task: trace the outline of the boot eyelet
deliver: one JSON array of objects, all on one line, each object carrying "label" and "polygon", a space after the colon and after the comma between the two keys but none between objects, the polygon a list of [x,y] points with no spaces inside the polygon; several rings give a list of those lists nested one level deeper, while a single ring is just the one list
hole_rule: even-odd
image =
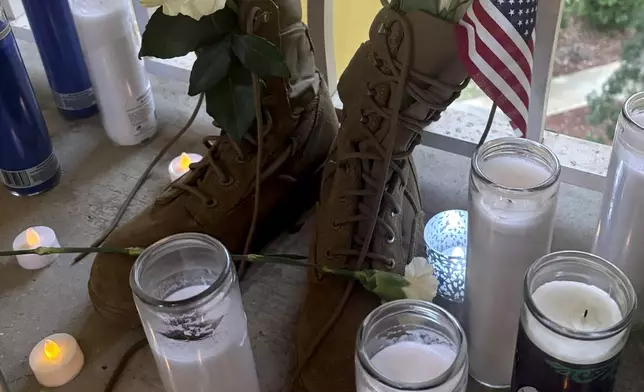
[{"label": "boot eyelet", "polygon": [[217,206],[218,205],[218,201],[214,199],[209,199],[202,202],[204,206],[208,207],[209,208],[213,208]]},{"label": "boot eyelet", "polygon": [[392,235],[392,236],[386,238],[386,242],[389,244],[391,244],[395,242],[395,236]]},{"label": "boot eyelet", "polygon": [[226,187],[232,185],[235,181],[235,179],[231,176],[232,177],[228,177],[225,181],[219,181],[219,185]]},{"label": "boot eyelet", "polygon": [[393,210],[392,210],[390,214],[392,218],[393,217],[397,216],[397,215],[401,212],[397,209]]},{"label": "boot eyelet", "polygon": [[331,254],[332,253],[328,250],[326,250],[325,253],[325,257],[329,259],[333,257]]},{"label": "boot eyelet", "polygon": [[391,271],[392,270],[395,268],[395,261],[392,259],[388,259],[385,265],[385,268]]},{"label": "boot eyelet", "polygon": [[334,221],[331,222],[333,230],[340,230],[342,226],[337,223]]},{"label": "boot eyelet", "polygon": [[361,116],[359,121],[363,124],[367,124],[369,121],[368,117],[366,116]]}]

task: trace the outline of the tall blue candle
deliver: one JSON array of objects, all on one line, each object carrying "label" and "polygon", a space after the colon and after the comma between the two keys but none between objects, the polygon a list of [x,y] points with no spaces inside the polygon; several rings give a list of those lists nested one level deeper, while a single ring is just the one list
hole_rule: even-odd
[{"label": "tall blue candle", "polygon": [[60,180],[60,167],[53,151],[52,144],[29,78],[13,34],[3,9],[0,6],[0,183],[4,184],[13,194],[22,196],[38,194],[53,188]]},{"label": "tall blue candle", "polygon": [[60,112],[69,119],[89,117],[98,111],[95,98],[76,29],[68,0],[23,0],[24,8],[34,35],[55,100]]}]

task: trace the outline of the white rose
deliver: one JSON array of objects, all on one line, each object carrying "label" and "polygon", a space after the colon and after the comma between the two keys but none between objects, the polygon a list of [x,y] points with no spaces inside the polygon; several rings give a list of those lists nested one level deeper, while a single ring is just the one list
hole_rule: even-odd
[{"label": "white rose", "polygon": [[181,14],[188,16],[196,20],[200,20],[204,16],[209,15],[225,7],[226,0],[141,0],[141,5],[145,7],[152,7],[163,6],[163,13],[170,16],[174,16]]},{"label": "white rose", "polygon": [[426,258],[420,257],[415,257],[405,268],[405,278],[409,283],[409,285],[402,288],[407,299],[415,299],[427,301],[432,301],[436,295],[438,286],[438,280],[433,274],[433,268]]}]

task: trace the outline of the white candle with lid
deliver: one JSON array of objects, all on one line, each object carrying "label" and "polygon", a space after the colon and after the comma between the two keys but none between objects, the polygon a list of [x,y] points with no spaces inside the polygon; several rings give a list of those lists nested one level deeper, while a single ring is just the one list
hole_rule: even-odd
[{"label": "white candle with lid", "polygon": [[174,158],[170,163],[168,167],[168,171],[172,182],[177,180],[188,172],[192,163],[196,163],[202,160],[203,157],[201,155],[192,153],[182,153],[181,155]]},{"label": "white candle with lid", "polygon": [[32,350],[29,356],[29,365],[34,375],[40,384],[46,387],[57,387],[66,384],[75,378],[80,372],[84,364],[84,355],[75,338],[69,334],[63,333],[58,333],[41,340]]},{"label": "white candle with lid", "polygon": [[[19,234],[13,241],[13,250],[23,250],[34,249],[40,247],[61,247],[55,233],[51,228],[44,226],[36,226],[27,229]],[[17,255],[17,260],[21,267],[30,270],[40,269],[52,264],[60,256],[57,254],[43,255],[27,254],[25,255]]]}]

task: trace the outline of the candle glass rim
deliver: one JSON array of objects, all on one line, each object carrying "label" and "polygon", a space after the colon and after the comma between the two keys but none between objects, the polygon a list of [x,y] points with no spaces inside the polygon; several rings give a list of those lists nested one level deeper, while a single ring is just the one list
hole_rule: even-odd
[{"label": "candle glass rim", "polygon": [[[363,369],[372,377],[389,388],[393,388],[404,391],[422,391],[440,386],[459,375],[466,364],[467,358],[467,340],[464,330],[456,318],[445,309],[431,302],[419,300],[404,299],[387,302],[373,310],[362,322],[357,332],[356,343],[356,353],[359,362]],[[393,317],[411,313],[409,309],[413,309],[413,313],[430,316],[443,317],[456,330],[458,338],[458,352],[453,362],[445,371],[432,379],[417,383],[406,383],[393,380],[381,374],[372,364],[371,360],[366,352],[364,343],[368,325],[383,317]]]},{"label": "candle glass rim", "polygon": [[[637,297],[634,289],[629,279],[618,267],[601,257],[590,253],[579,251],[558,251],[543,256],[533,263],[525,273],[523,292],[524,302],[528,309],[538,322],[556,334],[572,339],[586,341],[603,340],[617,335],[629,327],[633,320],[637,306]],[[532,299],[531,280],[541,269],[563,261],[580,261],[593,266],[596,270],[604,273],[610,278],[620,282],[625,290],[627,299],[632,299],[630,309],[623,314],[619,322],[607,328],[595,331],[585,331],[581,332],[561,325],[551,320],[540,311]]]},{"label": "candle glass rim", "polygon": [[633,109],[632,107],[636,101],[643,100],[644,102],[644,91],[633,94],[629,97],[624,103],[622,107],[622,115],[630,125],[636,127],[639,131],[644,131],[644,124],[639,123],[634,119],[632,115]]},{"label": "candle glass rim", "polygon": [[[154,243],[143,251],[137,258],[130,272],[130,286],[135,296],[140,300],[147,305],[161,310],[170,311],[176,309],[183,309],[188,306],[192,307],[197,306],[210,297],[215,294],[223,287],[231,287],[225,284],[232,269],[232,260],[229,252],[225,246],[218,240],[205,234],[199,233],[178,233],[164,238]],[[173,301],[169,301],[151,296],[143,289],[139,283],[140,276],[146,260],[175,251],[175,248],[179,242],[209,249],[216,249],[224,254],[225,264],[223,269],[213,283],[209,285],[207,289],[193,296],[179,300]]]},{"label": "candle glass rim", "polygon": [[[559,160],[554,152],[544,145],[533,140],[515,137],[502,137],[486,142],[475,150],[471,160],[471,164],[472,174],[486,185],[514,193],[530,193],[545,190],[557,183],[561,173],[561,165]],[[539,184],[529,187],[512,187],[499,184],[485,175],[481,166],[483,159],[493,153],[501,151],[507,147],[512,147],[527,155],[537,155],[551,172],[547,180]]]}]

